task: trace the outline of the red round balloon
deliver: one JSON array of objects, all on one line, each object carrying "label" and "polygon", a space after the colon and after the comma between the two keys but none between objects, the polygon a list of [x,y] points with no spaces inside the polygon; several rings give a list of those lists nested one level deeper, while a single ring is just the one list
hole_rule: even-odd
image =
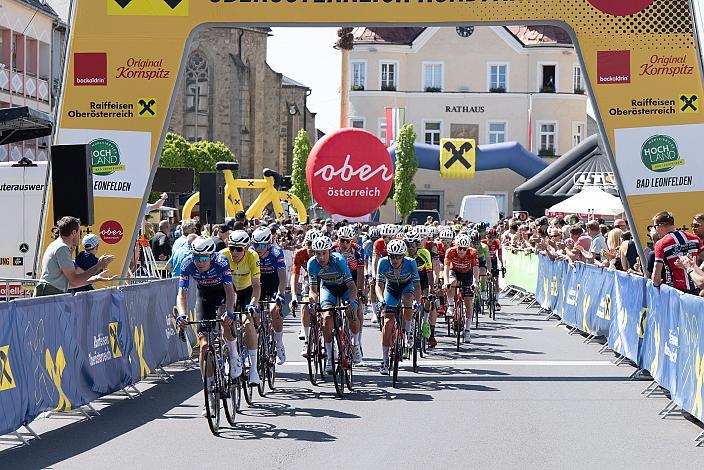
[{"label": "red round balloon", "polygon": [[329,213],[349,217],[359,217],[369,214],[380,207],[390,191],[394,176],[393,163],[387,149],[375,135],[362,129],[346,128],[330,133],[316,143],[310,153],[306,168],[307,183],[316,202]]},{"label": "red round balloon", "polygon": [[648,7],[655,0],[588,0],[594,7],[605,13],[615,16],[628,16],[641,11]]}]

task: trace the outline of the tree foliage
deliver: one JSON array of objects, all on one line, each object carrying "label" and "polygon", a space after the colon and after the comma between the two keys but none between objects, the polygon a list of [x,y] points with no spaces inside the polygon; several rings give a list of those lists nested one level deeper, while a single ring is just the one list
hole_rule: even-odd
[{"label": "tree foliage", "polygon": [[312,206],[312,198],[307,184],[306,171],[307,160],[311,150],[311,146],[307,130],[300,129],[295,139],[293,151],[294,156],[292,168],[292,179],[291,177],[292,186],[290,192],[298,197],[303,203],[306,208]]},{"label": "tree foliage", "polygon": [[408,216],[417,206],[414,178],[418,168],[414,146],[416,135],[412,124],[407,124],[400,129],[398,138],[396,144],[396,164],[394,184],[394,198],[398,212],[404,218]]}]

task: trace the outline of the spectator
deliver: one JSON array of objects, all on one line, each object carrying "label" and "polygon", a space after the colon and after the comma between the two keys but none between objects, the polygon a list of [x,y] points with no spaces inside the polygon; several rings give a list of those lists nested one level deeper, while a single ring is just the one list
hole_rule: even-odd
[{"label": "spectator", "polygon": [[698,266],[694,259],[687,256],[681,256],[678,260],[678,267],[684,269],[690,277],[699,291],[700,296],[704,297],[704,270],[702,269],[703,263],[702,266]]},{"label": "spectator", "polygon": [[628,224],[625,220],[621,219],[616,219],[614,222],[614,228],[618,228],[622,231],[626,231],[630,229],[629,228]]},{"label": "spectator", "polygon": [[601,233],[603,237],[606,237],[609,231],[610,230],[608,226],[604,224],[600,224],[599,227]]},{"label": "spectator", "polygon": [[599,223],[595,220],[591,220],[587,225],[588,234],[591,238],[591,243],[589,251],[594,254],[596,259],[600,261],[600,255],[602,251],[607,249],[607,245],[604,237],[601,232]]},{"label": "spectator", "polygon": [[159,223],[159,229],[150,241],[151,248],[155,259],[159,261],[164,261],[170,258],[172,251],[171,240],[170,242],[169,236],[171,229],[169,222],[164,220]]},{"label": "spectator", "polygon": [[180,274],[181,264],[184,259],[190,255],[190,249],[192,242],[198,237],[194,232],[186,237],[186,241],[180,248],[173,250],[171,257],[168,261],[166,266],[166,270],[172,274],[172,277],[178,277]]},{"label": "spectator", "polygon": [[620,253],[621,264],[624,271],[640,271],[635,269],[636,265],[640,259],[637,250],[636,243],[633,239],[630,231],[627,231],[622,234],[621,238],[622,242],[619,249]]},{"label": "spectator", "polygon": [[700,213],[695,215],[692,222],[692,230],[694,234],[698,236],[700,240],[704,241],[704,213]]},{"label": "spectator", "polygon": [[[84,250],[79,253],[76,258],[75,264],[82,272],[86,272],[98,263],[98,259],[96,255],[97,250],[100,240],[98,236],[94,234],[88,234],[83,238],[82,243]],[[94,286],[91,284],[87,284],[82,286],[70,289],[71,293],[94,290]]]},{"label": "spectator", "polygon": [[72,252],[78,245],[80,234],[80,222],[76,217],[65,216],[57,222],[59,237],[48,246],[42,258],[40,279],[35,289],[34,296],[38,297],[66,293],[70,284],[77,287],[99,281],[108,281],[114,279],[114,277],[107,278],[102,276],[105,269],[115,258],[111,255],[104,255],[100,257],[95,265],[86,271],[79,272],[72,258]]},{"label": "spectator", "polygon": [[584,233],[583,229],[579,226],[571,226],[569,230],[569,238],[571,238],[574,243],[577,243],[580,238],[583,234]]},{"label": "spectator", "polygon": [[196,232],[196,222],[192,219],[184,219],[181,223],[181,234],[179,238],[175,241],[172,247],[172,253],[175,252],[185,245],[187,236]]},{"label": "spectator", "polygon": [[657,288],[661,284],[663,270],[665,274],[665,282],[672,287],[684,292],[693,293],[697,291],[695,285],[686,270],[678,266],[678,260],[680,255],[687,255],[694,258],[704,256],[704,251],[702,247],[702,241],[694,234],[681,230],[676,230],[674,217],[671,212],[663,211],[653,217],[654,227],[661,238],[655,245],[655,265],[652,276],[652,282]]},{"label": "spectator", "polygon": [[227,242],[230,232],[230,227],[226,224],[222,224],[215,227],[214,232],[213,239],[216,244],[216,251],[220,251],[227,248]]}]

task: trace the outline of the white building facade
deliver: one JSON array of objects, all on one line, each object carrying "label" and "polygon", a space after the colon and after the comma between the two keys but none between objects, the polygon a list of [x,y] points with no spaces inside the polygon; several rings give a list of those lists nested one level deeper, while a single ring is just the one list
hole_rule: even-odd
[{"label": "white building facade", "polygon": [[[550,160],[566,152],[587,136],[587,101],[584,78],[575,49],[567,33],[553,26],[512,26],[500,27],[358,28],[354,31],[355,43],[350,55],[351,88],[349,124],[369,131],[386,140],[385,107],[405,108],[405,122],[414,124],[418,142],[439,145],[441,137],[474,138],[478,145],[517,141],[526,148]],[[420,209],[437,208],[444,218],[453,217],[458,211],[462,196],[469,194],[494,194],[501,210],[506,214],[511,210],[513,190],[526,180],[510,170],[480,171],[473,180],[443,180],[435,171],[419,170],[416,181]],[[382,208],[382,218],[393,219],[393,202]]]}]

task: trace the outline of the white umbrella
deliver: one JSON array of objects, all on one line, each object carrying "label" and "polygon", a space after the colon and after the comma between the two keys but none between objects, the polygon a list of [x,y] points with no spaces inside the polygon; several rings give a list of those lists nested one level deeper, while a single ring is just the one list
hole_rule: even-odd
[{"label": "white umbrella", "polygon": [[591,186],[585,188],[580,192],[569,198],[553,206],[547,211],[549,215],[554,214],[569,214],[592,215],[615,217],[625,212],[620,198],[610,194],[597,187]]}]

